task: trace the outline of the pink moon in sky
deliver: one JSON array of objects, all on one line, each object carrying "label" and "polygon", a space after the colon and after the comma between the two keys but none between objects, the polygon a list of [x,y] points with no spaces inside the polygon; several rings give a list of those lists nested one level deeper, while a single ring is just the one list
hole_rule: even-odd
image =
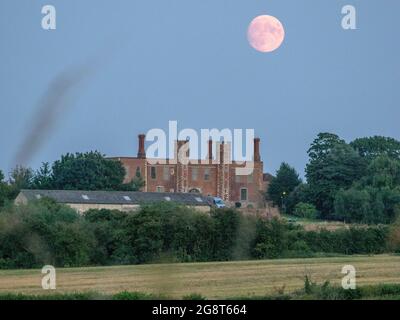
[{"label": "pink moon in sky", "polygon": [[253,48],[261,52],[271,52],[279,48],[283,41],[285,36],[284,28],[281,22],[276,18],[272,16],[266,15],[260,15],[252,20],[248,28],[247,36],[250,44]]}]

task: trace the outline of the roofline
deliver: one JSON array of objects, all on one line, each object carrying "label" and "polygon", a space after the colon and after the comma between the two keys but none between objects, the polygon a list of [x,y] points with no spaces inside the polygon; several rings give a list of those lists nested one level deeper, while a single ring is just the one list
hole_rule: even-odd
[{"label": "roofline", "polygon": [[[153,194],[162,197],[170,197],[174,195],[189,195],[202,198],[204,202],[185,203],[185,201],[180,201],[176,199],[157,201],[158,200],[146,201],[141,201],[133,202],[132,199],[130,203],[124,202],[92,201],[91,199],[87,200],[77,201],[72,200],[70,201],[56,201],[60,203],[83,204],[97,204],[120,205],[139,205],[143,203],[173,202],[183,204],[189,206],[209,206],[209,203],[206,201],[208,197],[201,194],[188,193],[176,192],[171,193],[165,192],[152,192],[130,191],[118,191],[96,190],[73,190],[51,189],[21,189],[18,195],[22,194],[25,192],[37,193],[54,192],[69,192],[87,194],[101,192],[111,193],[124,195],[128,195],[133,193],[142,194]],[[51,196],[44,195],[43,197],[51,198]]]},{"label": "roofline", "polygon": [[43,192],[50,191],[72,192],[84,192],[89,193],[94,192],[98,192],[119,193],[131,193],[146,194],[150,194],[165,195],[167,196],[172,194],[187,195],[187,194],[192,195],[205,197],[205,196],[201,194],[180,192],[152,192],[132,191],[128,191],[108,190],[75,190],[55,189],[21,189],[20,192],[27,191]]},{"label": "roofline", "polygon": [[[155,162],[150,165],[173,165],[177,164],[176,161],[178,159],[170,158],[143,158],[124,156],[118,157],[120,156],[114,156],[112,157],[106,157],[106,159],[113,160],[125,159],[132,160],[151,160]],[[200,159],[190,159],[189,157],[189,161],[188,165],[219,165],[219,163],[214,163],[212,162],[216,159],[213,159],[210,163],[208,158]],[[263,161],[257,161],[249,160],[245,161],[237,160],[232,160],[230,164],[238,164],[244,166],[249,163],[263,163]],[[193,163],[189,162],[192,160],[193,161],[198,161],[198,163]],[[174,161],[174,163],[169,163],[169,161]],[[207,163],[202,163],[202,161],[207,161]],[[161,161],[165,163],[159,163],[157,162],[162,162]]]}]

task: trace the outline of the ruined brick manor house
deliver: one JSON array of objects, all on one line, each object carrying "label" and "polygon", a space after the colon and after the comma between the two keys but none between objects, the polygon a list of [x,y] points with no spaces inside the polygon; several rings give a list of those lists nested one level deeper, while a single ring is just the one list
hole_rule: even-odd
[{"label": "ruined brick manor house", "polygon": [[214,143],[214,149],[219,151],[217,155],[213,155],[213,141],[208,141],[208,159],[199,160],[195,163],[182,163],[176,160],[181,148],[186,148],[182,151],[189,157],[189,141],[175,141],[175,159],[155,159],[159,161],[148,161],[145,151],[145,134],[139,134],[138,152],[136,157],[115,157],[111,158],[121,161],[126,170],[125,182],[129,182],[139,174],[145,180],[145,186],[142,191],[151,192],[167,192],[200,193],[206,196],[216,196],[221,198],[227,203],[241,202],[243,208],[248,206],[259,207],[264,206],[264,195],[271,176],[263,173],[263,163],[260,157],[260,138],[254,138],[254,155],[252,163],[247,163],[255,166],[251,175],[236,175],[236,168],[247,165],[230,160],[226,155],[230,153],[230,143]]}]

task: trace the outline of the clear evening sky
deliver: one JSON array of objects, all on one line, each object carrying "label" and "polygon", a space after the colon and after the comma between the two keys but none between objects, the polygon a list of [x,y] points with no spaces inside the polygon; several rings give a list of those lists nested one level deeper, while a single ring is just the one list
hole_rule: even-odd
[{"label": "clear evening sky", "polygon": [[[26,136],[40,104],[52,81],[64,71],[89,62],[95,70],[74,90],[71,106],[51,119],[55,125],[42,141],[29,165],[36,169],[42,161],[53,161],[66,152],[97,150],[110,156],[135,156],[137,151],[137,134],[156,128],[168,129],[168,120],[177,120],[180,129],[189,128],[254,128],[261,141],[261,153],[266,171],[274,173],[282,161],[288,162],[302,174],[306,163],[308,146],[320,131],[334,132],[349,141],[357,137],[383,135],[400,139],[400,66],[399,21],[400,1],[396,0],[162,0],[47,0],[0,0],[0,169],[7,173],[14,164],[14,158]],[[259,53],[249,46],[245,34],[252,18],[262,14],[274,15],[284,24],[286,35],[283,45],[274,53]],[[54,32],[41,29],[41,7],[47,4],[55,5],[57,12],[57,28]],[[341,27],[341,8],[348,3],[357,8],[357,30],[344,31]]]}]

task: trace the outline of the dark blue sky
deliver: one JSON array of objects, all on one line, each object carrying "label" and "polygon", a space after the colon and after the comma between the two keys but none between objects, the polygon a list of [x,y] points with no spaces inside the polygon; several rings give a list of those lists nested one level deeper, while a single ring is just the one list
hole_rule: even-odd
[{"label": "dark blue sky", "polygon": [[[302,175],[307,159],[306,149],[319,131],[334,132],[349,141],[360,136],[385,135],[400,139],[399,82],[400,66],[399,21],[400,0],[329,0],[245,0],[92,0],[44,1],[0,0],[0,169],[6,172],[10,170],[19,147],[30,133],[31,123],[50,84],[60,73],[90,61],[95,70],[74,91],[69,107],[52,119],[54,126],[43,140],[29,164],[36,169],[42,161],[54,161],[63,153],[96,149],[110,156],[134,156],[137,151],[137,134],[153,128],[167,128],[169,120],[177,120],[180,128],[254,128],[261,141],[261,153],[267,172],[275,172],[282,160],[291,163]],[[261,14],[275,15],[285,26],[286,38],[279,50],[269,54],[259,53],[250,47],[246,39],[247,26],[254,17]],[[54,4],[57,10],[57,31],[44,31],[41,27],[41,7],[46,4]],[[356,6],[358,30],[346,31],[341,28],[341,9],[346,3]]]}]

